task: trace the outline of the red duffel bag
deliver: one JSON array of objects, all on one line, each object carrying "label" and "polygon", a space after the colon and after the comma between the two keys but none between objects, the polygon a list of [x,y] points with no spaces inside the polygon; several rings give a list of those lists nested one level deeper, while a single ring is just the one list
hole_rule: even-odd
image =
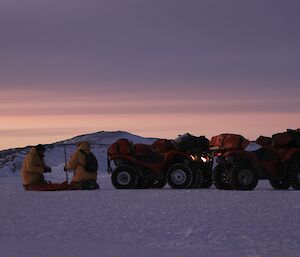
[{"label": "red duffel bag", "polygon": [[171,140],[163,139],[159,139],[157,140],[152,144],[152,148],[156,151],[164,153],[169,151],[174,150],[176,149],[174,145]]},{"label": "red duffel bag", "polygon": [[133,152],[133,143],[131,142],[127,139],[119,139],[109,147],[108,151],[109,155],[120,154],[125,154],[123,155],[130,154]]}]

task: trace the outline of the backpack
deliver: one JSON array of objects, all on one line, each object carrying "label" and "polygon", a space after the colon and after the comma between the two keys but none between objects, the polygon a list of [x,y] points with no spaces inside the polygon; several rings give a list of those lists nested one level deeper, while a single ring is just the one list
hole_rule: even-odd
[{"label": "backpack", "polygon": [[272,146],[272,138],[270,137],[263,136],[259,136],[256,140],[255,142],[261,146],[264,147],[268,147]]},{"label": "backpack", "polygon": [[92,152],[88,154],[82,150],[79,151],[83,154],[84,154],[85,158],[85,165],[82,165],[83,167],[88,173],[92,173],[97,172],[98,168],[98,162],[95,156]]}]

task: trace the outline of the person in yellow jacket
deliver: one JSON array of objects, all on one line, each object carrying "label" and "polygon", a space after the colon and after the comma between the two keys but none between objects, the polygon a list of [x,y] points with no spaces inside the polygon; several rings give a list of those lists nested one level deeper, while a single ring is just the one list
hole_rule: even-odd
[{"label": "person in yellow jacket", "polygon": [[21,172],[23,185],[26,190],[34,190],[35,188],[39,188],[40,185],[48,185],[48,183],[45,179],[43,174],[46,173],[51,172],[51,168],[46,166],[44,159],[45,147],[42,145],[38,145],[36,146],[31,148],[29,152],[25,157],[23,163],[22,170]]},{"label": "person in yellow jacket", "polygon": [[73,154],[68,162],[64,168],[65,171],[75,171],[71,184],[71,188],[76,189],[90,190],[95,189],[99,189],[99,185],[97,183],[97,174],[98,164],[96,159],[94,155],[91,151],[91,145],[87,142],[80,142],[77,146],[76,150]]}]

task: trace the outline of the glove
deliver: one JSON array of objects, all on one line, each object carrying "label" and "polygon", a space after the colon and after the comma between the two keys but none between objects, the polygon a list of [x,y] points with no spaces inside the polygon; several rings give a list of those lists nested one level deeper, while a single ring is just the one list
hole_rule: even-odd
[{"label": "glove", "polygon": [[53,170],[49,167],[45,167],[44,169],[44,173],[49,173]]}]

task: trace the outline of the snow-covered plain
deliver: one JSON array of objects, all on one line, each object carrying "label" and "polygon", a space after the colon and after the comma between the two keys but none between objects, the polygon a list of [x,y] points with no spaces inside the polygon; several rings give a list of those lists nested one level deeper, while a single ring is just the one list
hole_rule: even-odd
[{"label": "snow-covered plain", "polygon": [[12,175],[0,178],[0,257],[79,257],[156,256],[180,257],[191,256],[234,256],[275,256],[300,256],[300,202],[299,191],[273,191],[266,181],[260,182],[258,187],[252,192],[222,191],[213,188],[202,190],[174,190],[167,187],[163,189],[133,190],[116,190],[112,187],[109,176],[102,174],[99,178],[101,190],[97,191],[25,192],[21,186],[20,176]]},{"label": "snow-covered plain", "polygon": [[221,191],[214,189],[174,190],[169,188],[148,190],[117,190],[112,187],[109,176],[105,174],[107,146],[120,138],[127,138],[137,143],[152,143],[155,139],[139,137],[125,132],[101,132],[92,134],[79,136],[65,141],[47,145],[46,162],[54,171],[45,178],[55,182],[61,182],[66,178],[63,171],[64,161],[64,144],[68,144],[66,156],[70,156],[78,141],[87,140],[91,142],[100,165],[99,179],[101,191],[24,192],[19,174],[23,159],[29,148],[12,149],[0,152],[0,257],[133,257],[161,256],[166,257],[211,257],[239,257],[300,256],[300,202],[299,191],[274,191],[266,181],[261,182],[253,192]]}]

